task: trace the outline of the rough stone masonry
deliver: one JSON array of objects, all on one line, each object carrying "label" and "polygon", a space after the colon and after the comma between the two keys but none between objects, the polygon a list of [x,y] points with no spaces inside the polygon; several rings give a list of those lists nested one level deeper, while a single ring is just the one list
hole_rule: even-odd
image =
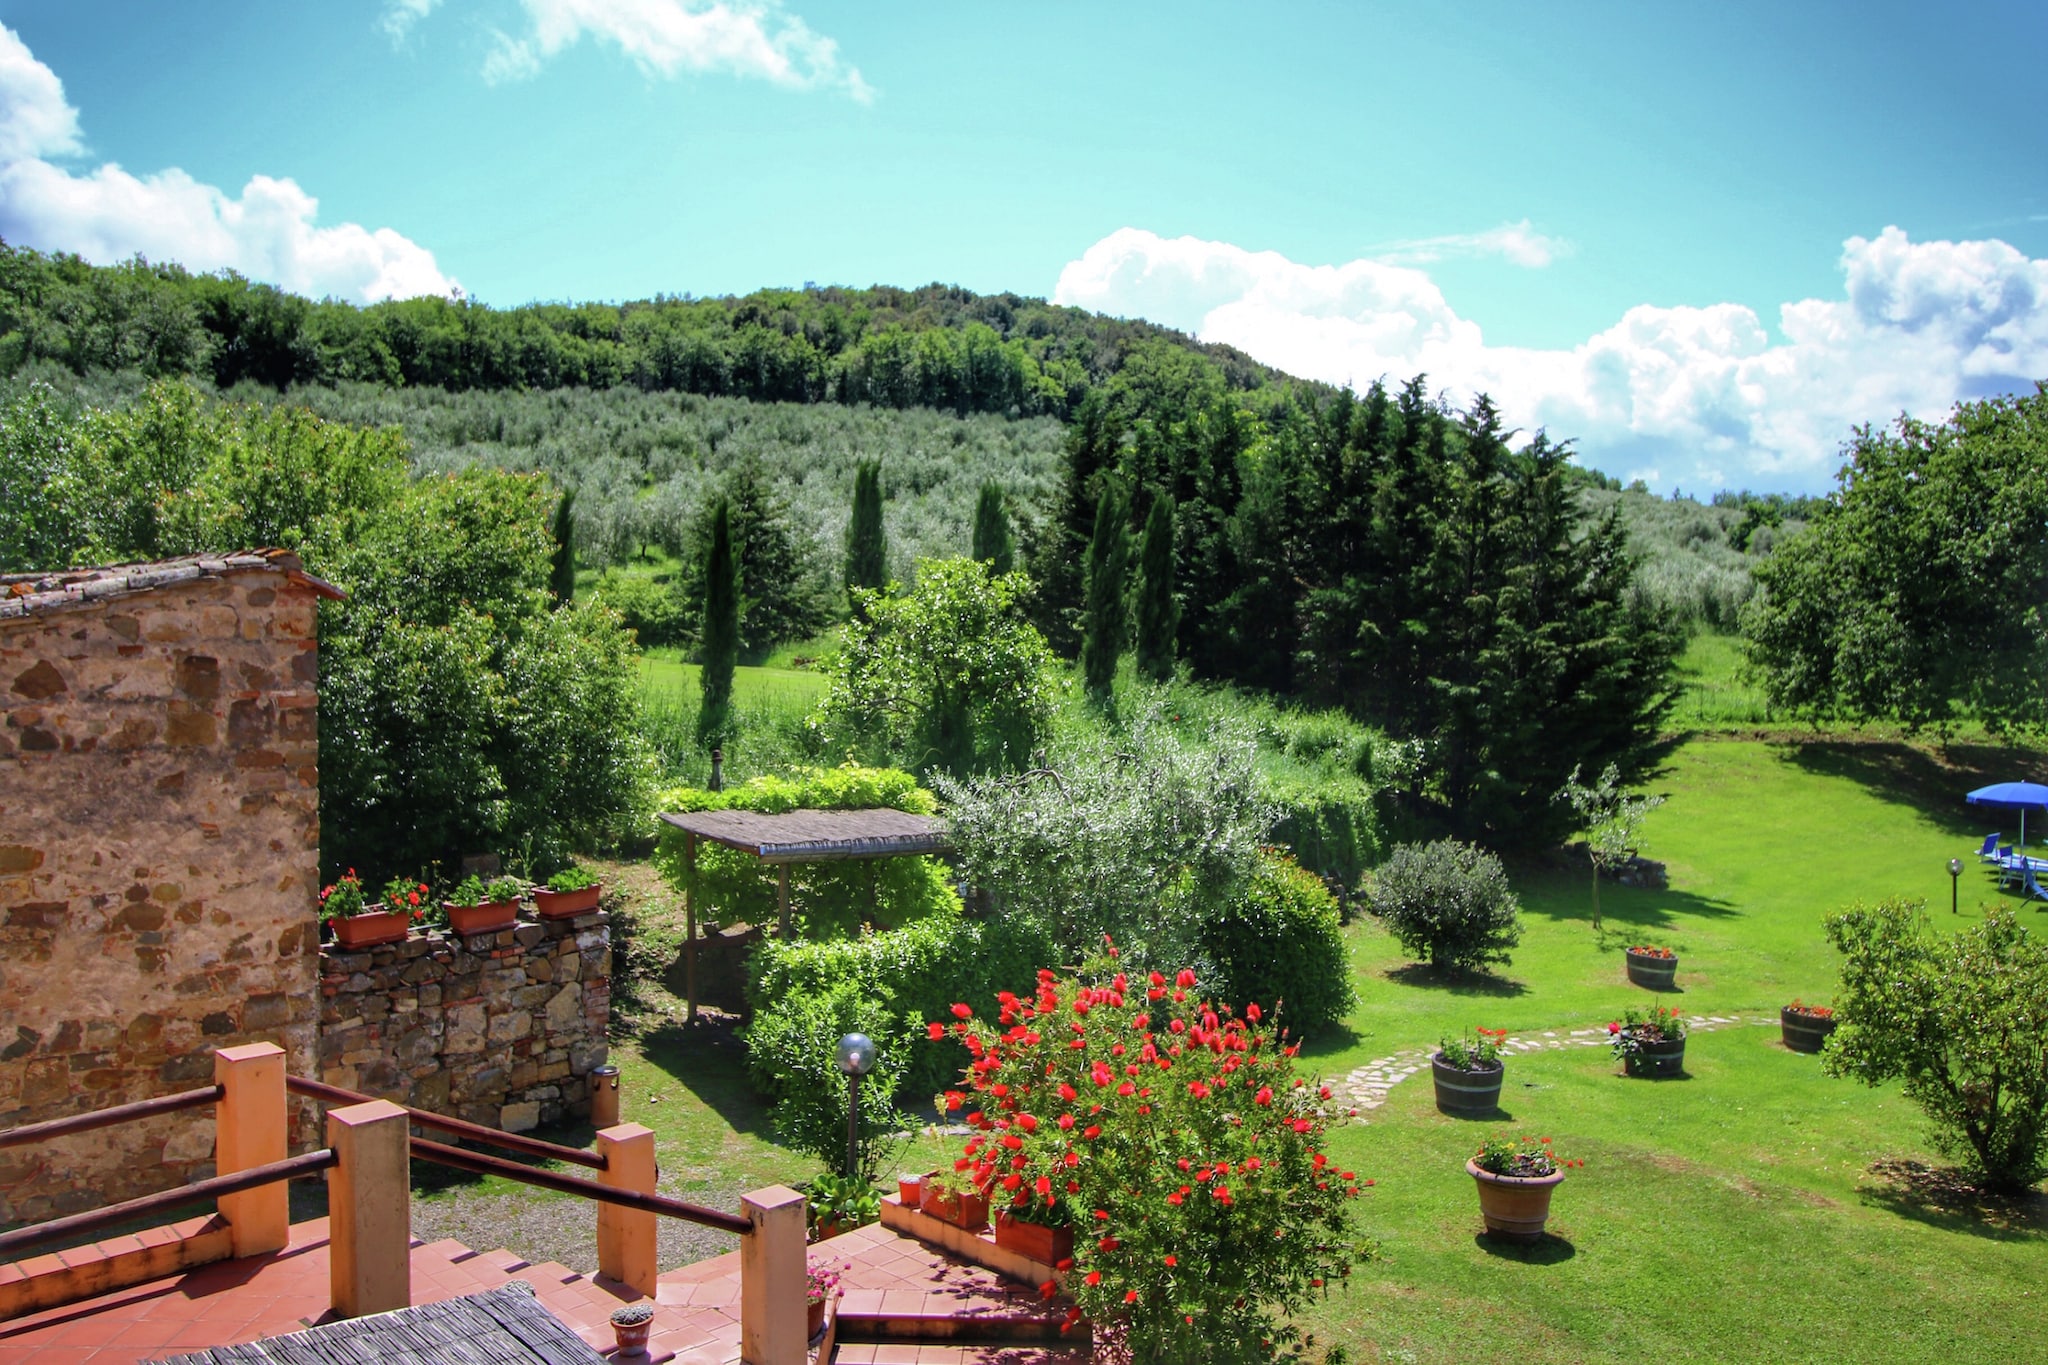
[{"label": "rough stone masonry", "polygon": [[[295,1073],[313,1069],[318,999],[317,597],[335,590],[303,573],[295,556],[274,551],[0,579],[0,1129],[211,1084],[215,1047],[264,1040],[284,1046]],[[213,1115],[208,1107],[0,1153],[0,1223],[37,1220],[166,1188],[211,1173]]]}]

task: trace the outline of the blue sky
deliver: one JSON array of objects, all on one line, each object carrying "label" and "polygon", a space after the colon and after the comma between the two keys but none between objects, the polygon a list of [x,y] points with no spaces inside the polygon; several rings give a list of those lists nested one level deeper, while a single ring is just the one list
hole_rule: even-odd
[{"label": "blue sky", "polygon": [[737,292],[775,284],[950,281],[1154,317],[1336,383],[1427,370],[1454,395],[1493,391],[1517,423],[1577,438],[1586,462],[1660,487],[1825,487],[1850,425],[2023,387],[2048,374],[2048,123],[2038,103],[2048,10],[2021,5],[1741,4],[916,5],[875,0],[383,0],[313,4],[0,0],[0,236],[107,260],[141,251],[349,298],[459,288],[489,303]]}]

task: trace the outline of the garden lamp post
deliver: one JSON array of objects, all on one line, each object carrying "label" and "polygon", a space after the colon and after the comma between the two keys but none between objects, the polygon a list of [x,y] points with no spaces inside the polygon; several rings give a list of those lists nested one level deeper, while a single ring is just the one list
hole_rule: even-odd
[{"label": "garden lamp post", "polygon": [[1956,858],[1950,858],[1948,865],[1948,870],[1950,874],[1952,883],[1952,901],[1951,908],[1952,914],[1957,913],[1957,896],[1958,880],[1963,867],[1961,860]]},{"label": "garden lamp post", "polygon": [[850,1176],[856,1173],[859,1117],[859,1087],[862,1077],[872,1071],[878,1059],[876,1046],[865,1034],[851,1032],[840,1040],[836,1049],[836,1063],[849,1079],[850,1101],[847,1135],[847,1156],[846,1173]]}]

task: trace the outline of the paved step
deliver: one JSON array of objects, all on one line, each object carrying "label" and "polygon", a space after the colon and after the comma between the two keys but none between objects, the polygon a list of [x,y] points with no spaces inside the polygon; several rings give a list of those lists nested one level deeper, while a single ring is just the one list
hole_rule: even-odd
[{"label": "paved step", "polygon": [[841,1343],[834,1352],[834,1365],[1086,1365],[1090,1359],[1089,1347],[1003,1346],[955,1346],[911,1343]]}]

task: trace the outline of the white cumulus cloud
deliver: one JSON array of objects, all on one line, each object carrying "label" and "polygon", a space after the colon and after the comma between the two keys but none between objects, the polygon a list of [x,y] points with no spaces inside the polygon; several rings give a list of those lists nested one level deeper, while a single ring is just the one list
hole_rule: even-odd
[{"label": "white cumulus cloud", "polygon": [[1142,316],[1229,345],[1295,375],[1358,386],[1425,373],[1460,401],[1482,391],[1492,395],[1513,425],[1575,439],[1583,461],[1606,471],[1704,492],[1723,485],[1815,491],[1829,485],[1852,426],[1885,422],[1903,412],[1938,419],[1958,400],[2024,390],[2048,372],[2048,266],[1999,241],[1916,242],[1889,226],[1873,239],[1853,237],[1842,247],[1842,296],[1789,302],[1779,309],[1776,335],[1746,306],[1631,307],[1614,325],[1571,348],[1543,349],[1489,345],[1477,324],[1457,314],[1425,271],[1380,259],[1319,266],[1189,236],[1170,240],[1130,227],[1111,233],[1063,269],[1054,300],[1120,316]]},{"label": "white cumulus cloud", "polygon": [[1477,233],[1447,235],[1394,243],[1374,253],[1374,258],[1389,264],[1424,264],[1455,257],[1498,256],[1515,265],[1530,268],[1548,267],[1557,257],[1570,253],[1570,243],[1538,232],[1527,218]]},{"label": "white cumulus cloud", "polygon": [[75,253],[104,264],[137,255],[178,262],[196,270],[231,269],[303,294],[365,300],[452,292],[456,284],[440,272],[430,251],[389,228],[371,230],[354,223],[318,226],[318,202],[291,179],[254,175],[236,197],[174,168],[137,176],[110,162],[80,174],[53,160],[82,153],[78,112],[66,101],[60,79],[32,54],[16,33],[0,25],[0,237],[14,244]]},{"label": "white cumulus cloud", "polygon": [[402,44],[416,24],[428,16],[439,4],[441,0],[388,0],[378,25],[395,44]]},{"label": "white cumulus cloud", "polygon": [[520,0],[531,27],[519,37],[500,33],[483,69],[487,80],[498,82],[534,76],[546,62],[587,37],[614,45],[649,73],[663,76],[720,71],[762,79],[791,88],[840,88],[864,104],[874,93],[857,69],[841,61],[836,41],[811,29],[801,18],[782,12],[778,4],[691,0]]}]

